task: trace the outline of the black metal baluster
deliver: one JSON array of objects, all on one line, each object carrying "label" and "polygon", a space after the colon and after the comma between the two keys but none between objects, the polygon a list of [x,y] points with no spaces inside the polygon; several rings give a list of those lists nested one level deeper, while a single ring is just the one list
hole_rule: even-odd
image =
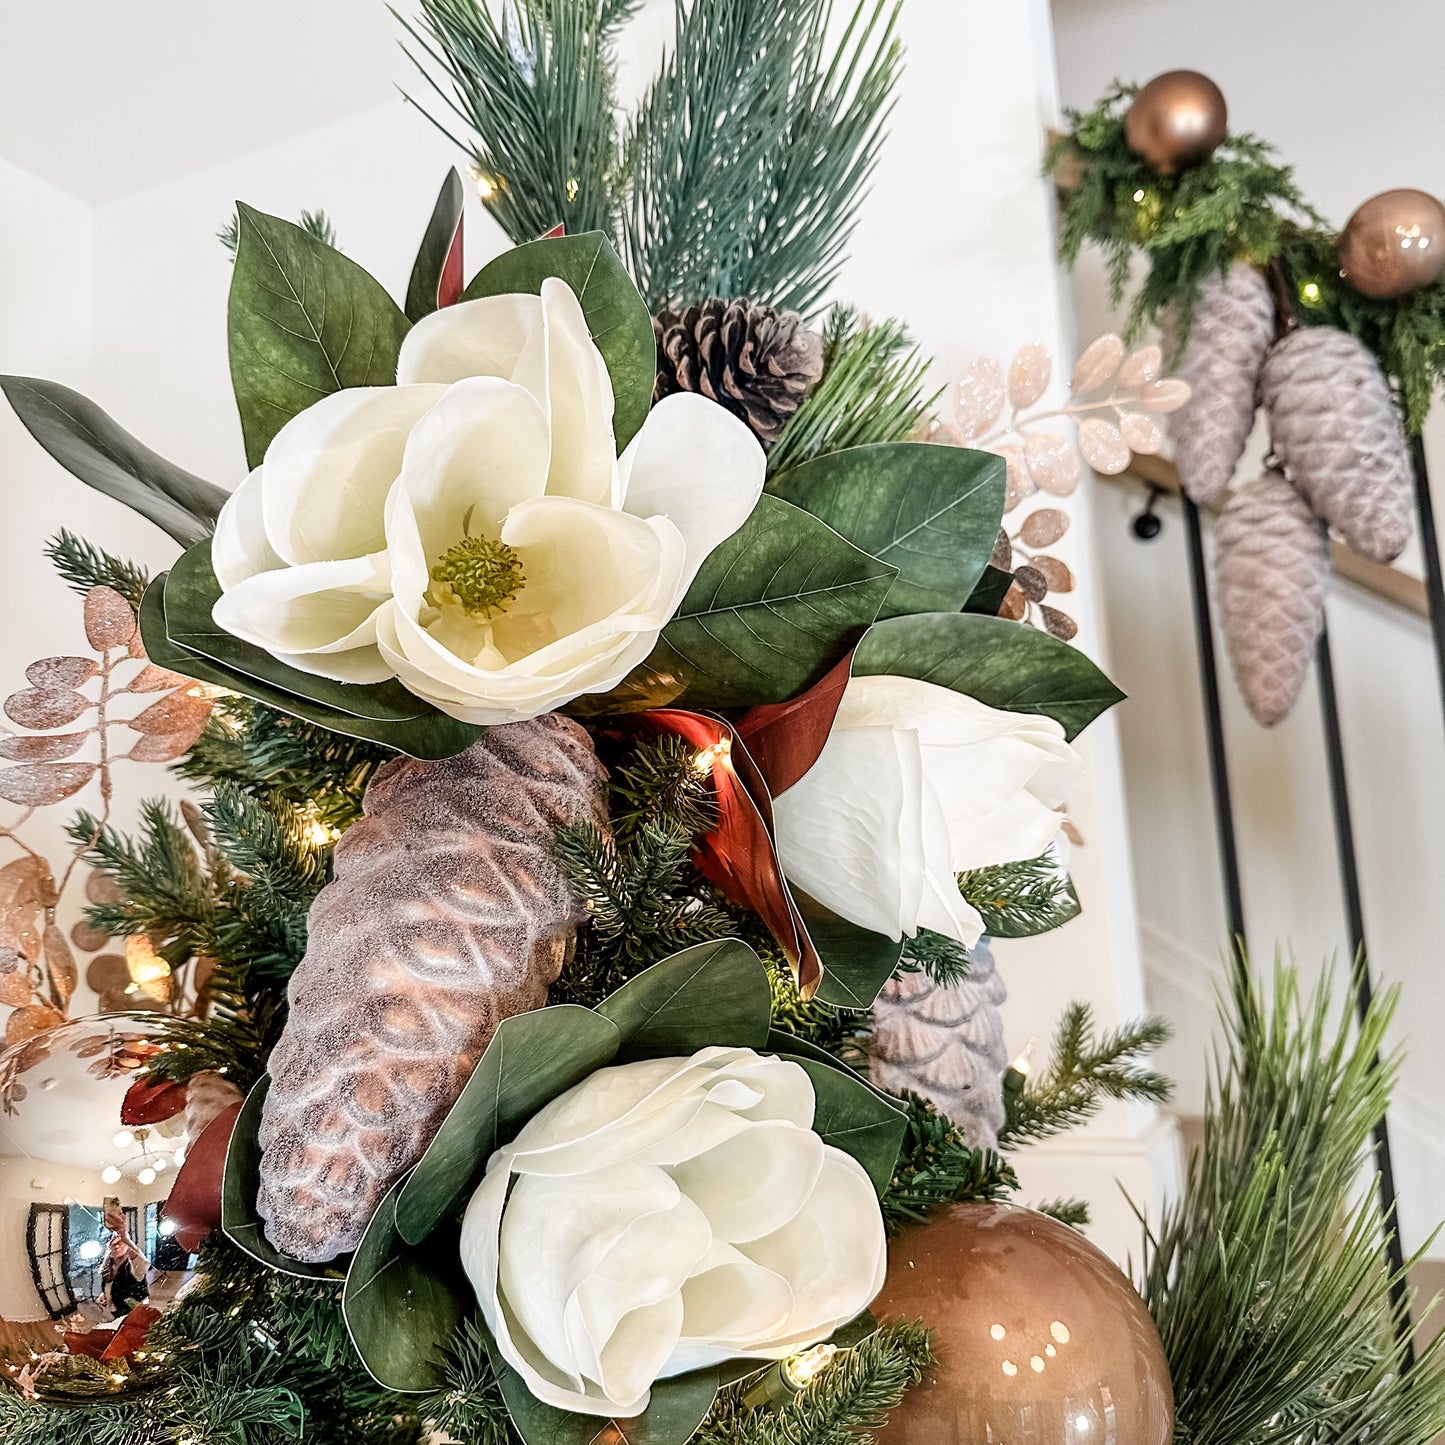
[{"label": "black metal baluster", "polygon": [[1415,485],[1417,512],[1425,570],[1425,579],[1430,621],[1442,701],[1442,717],[1445,717],[1445,585],[1423,438],[1417,435],[1411,441],[1411,460]]},{"label": "black metal baluster", "polygon": [[[1363,1022],[1373,1000],[1352,816],[1349,799],[1337,695],[1327,624],[1322,630],[1315,650],[1326,756],[1344,902],[1353,959],[1352,979],[1357,1015]],[[1373,1133],[1380,1206],[1390,1229],[1385,1242],[1392,1271],[1391,1298],[1398,1312],[1406,1366],[1414,1363],[1403,1250],[1396,1211],[1398,1203],[1387,1120],[1382,1116]],[[1377,1054],[1373,1065],[1380,1066]]]}]

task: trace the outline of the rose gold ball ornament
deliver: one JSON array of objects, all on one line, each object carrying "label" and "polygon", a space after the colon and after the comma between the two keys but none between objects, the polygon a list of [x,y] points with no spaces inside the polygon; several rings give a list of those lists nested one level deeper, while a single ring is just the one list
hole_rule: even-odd
[{"label": "rose gold ball ornament", "polygon": [[1401,297],[1435,281],[1445,269],[1445,206],[1434,196],[1416,189],[1397,189],[1381,193],[1364,202],[1349,219],[1340,239],[1341,271],[1349,282],[1361,293],[1376,300]]},{"label": "rose gold ball ornament", "polygon": [[1191,70],[1175,70],[1155,76],[1137,92],[1126,115],[1126,141],[1131,151],[1145,159],[1156,171],[1167,175],[1196,166],[1207,160],[1227,136],[1227,105],[1222,91],[1210,78]]},{"label": "rose gold ball ornament", "polygon": [[1034,1211],[1003,1204],[963,1204],[890,1242],[887,1283],[872,1309],[879,1318],[920,1319],[933,1329],[937,1365],[891,1414],[877,1438],[881,1445],[979,1445],[987,1440],[1015,1445],[1168,1445],[1172,1438],[1173,1396],[1167,1361],[1152,1319],[1129,1281],[1108,1258],[1073,1229]]}]

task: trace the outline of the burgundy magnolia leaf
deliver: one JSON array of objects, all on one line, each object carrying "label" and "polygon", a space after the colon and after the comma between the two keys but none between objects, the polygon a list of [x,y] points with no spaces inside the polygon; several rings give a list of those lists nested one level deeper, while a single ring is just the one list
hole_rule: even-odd
[{"label": "burgundy magnolia leaf", "polygon": [[26,678],[34,687],[45,690],[76,689],[95,675],[98,669],[94,659],[80,656],[57,656],[41,659],[30,664],[26,670]]},{"label": "burgundy magnolia leaf", "polygon": [[150,1125],[162,1122],[177,1115],[186,1107],[187,1083],[163,1079],[159,1080],[139,1079],[128,1089],[121,1106],[120,1121],[126,1126]]},{"label": "burgundy magnolia leaf", "polygon": [[141,1303],[129,1311],[120,1327],[116,1330],[100,1356],[101,1362],[109,1362],[129,1355],[144,1343],[150,1329],[161,1317],[162,1311],[152,1305]]},{"label": "burgundy magnolia leaf", "polygon": [[52,923],[46,926],[43,937],[43,954],[55,995],[63,1006],[68,1006],[78,980],[78,971],[74,957],[64,933],[58,925]]},{"label": "burgundy magnolia leaf", "polygon": [[129,602],[120,594],[109,587],[97,586],[86,594],[83,612],[85,632],[90,646],[98,652],[104,652],[111,648],[128,646],[137,635],[136,617]]},{"label": "burgundy magnolia leaf", "polygon": [[187,684],[186,688],[176,690],[147,707],[127,722],[128,726],[141,733],[158,735],[190,732],[193,738],[198,735],[208,719],[214,706],[213,700],[192,695],[188,690],[191,685]]},{"label": "burgundy magnolia leaf", "polygon": [[437,309],[443,309],[459,302],[465,289],[464,256],[464,215],[458,215],[457,223],[438,277],[437,290]]},{"label": "burgundy magnolia leaf", "polygon": [[97,771],[97,764],[89,762],[57,762],[20,765],[0,770],[0,798],[27,807],[45,806],[59,802],[71,796],[85,786]]},{"label": "burgundy magnolia leaf", "polygon": [[66,689],[41,689],[31,688],[12,693],[4,702],[4,711],[16,724],[40,731],[49,731],[72,723],[94,705],[82,693]]},{"label": "burgundy magnolia leaf", "polygon": [[0,738],[0,757],[19,762],[47,762],[68,758],[78,751],[92,734],[92,730],[88,729],[80,732],[42,736],[38,735],[14,735]]},{"label": "burgundy magnolia leaf", "polygon": [[1068,514],[1060,510],[1051,508],[1040,508],[1024,519],[1019,534],[1020,540],[1030,548],[1046,547],[1053,544],[1066,534],[1069,524]]},{"label": "burgundy magnolia leaf", "polygon": [[161,1212],[164,1218],[174,1220],[177,1226],[174,1237],[187,1252],[197,1251],[202,1241],[221,1223],[221,1190],[227,1151],[242,1105],[237,1101],[213,1119],[190,1148]]},{"label": "burgundy magnolia leaf", "polygon": [[48,1005],[31,1004],[14,1010],[6,1020],[4,1042],[7,1047],[26,1041],[64,1022],[64,1015]]},{"label": "burgundy magnolia leaf", "polygon": [[798,781],[814,765],[826,742],[851,673],[852,656],[851,652],[815,685],[789,702],[752,707],[737,724],[737,733],[757,765],[773,798]]},{"label": "burgundy magnolia leaf", "polygon": [[152,663],[148,663],[120,690],[129,693],[147,693],[189,687],[193,685],[189,680],[178,674]]}]

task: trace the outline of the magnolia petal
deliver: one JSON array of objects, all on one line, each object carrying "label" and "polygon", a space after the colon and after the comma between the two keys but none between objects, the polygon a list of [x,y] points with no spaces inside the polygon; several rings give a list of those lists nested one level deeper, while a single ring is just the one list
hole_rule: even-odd
[{"label": "magnolia petal", "polygon": [[671,1172],[679,1188],[702,1209],[715,1239],[739,1244],[768,1234],[786,1224],[808,1201],[823,1165],[823,1140],[810,1129],[783,1123],[764,1123],[736,1132],[732,1137],[676,1166]]},{"label": "magnolia petal", "polygon": [[751,1260],[735,1247],[718,1241],[681,1290],[685,1309],[680,1341],[661,1373],[666,1376],[735,1356],[761,1344],[765,1345],[785,1329],[793,1308],[793,1294],[787,1280]]},{"label": "magnolia petal", "polygon": [[980,914],[961,895],[957,881],[959,867],[955,861],[955,848],[947,816],[931,777],[926,777],[923,788],[923,851],[925,859],[922,894],[917,917],[918,926],[955,940],[967,949],[975,946],[983,932],[983,921]]},{"label": "magnolia petal", "polygon": [[468,377],[487,376],[511,379],[530,336],[542,326],[542,302],[539,296],[508,294],[467,301],[435,311],[411,328],[403,341],[398,360],[398,383],[453,383]]},{"label": "magnolia petal", "polygon": [[[354,681],[356,666],[338,662],[339,671],[331,671],[323,658],[355,649],[376,649],[378,612],[386,600],[389,587],[385,553],[343,561],[320,562],[265,572],[242,581],[219,598],[213,608],[213,621],[225,631],[298,665],[304,657],[307,670]],[[368,667],[366,680],[376,680],[389,672]]]},{"label": "magnolia petal", "polygon": [[278,556],[291,565],[359,558],[382,549],[385,544],[384,514],[388,493],[399,475],[409,434],[417,422],[445,393],[439,386],[347,388],[325,397],[287,422],[268,446],[262,469],[262,505],[267,537]]},{"label": "magnolia petal", "polygon": [[682,392],[665,398],[651,409],[642,427],[617,463],[626,511],[638,516],[664,515],[678,528],[686,544],[689,582],[709,554],[747,520],[761,496],[766,474],[766,455],[749,427],[725,408],[698,393]]},{"label": "magnolia petal", "polygon": [[212,541],[211,560],[217,579],[224,591],[249,577],[285,565],[266,537],[262,507],[262,468],[256,468],[235,490],[219,512]]}]

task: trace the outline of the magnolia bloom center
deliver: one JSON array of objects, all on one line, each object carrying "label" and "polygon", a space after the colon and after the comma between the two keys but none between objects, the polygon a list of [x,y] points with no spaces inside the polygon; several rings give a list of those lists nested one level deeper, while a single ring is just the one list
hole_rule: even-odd
[{"label": "magnolia bloom center", "polygon": [[430,574],[433,585],[426,594],[433,607],[458,606],[469,615],[487,618],[503,610],[516,599],[525,582],[521,559],[515,550],[499,539],[468,535],[449,549],[432,568]]}]

